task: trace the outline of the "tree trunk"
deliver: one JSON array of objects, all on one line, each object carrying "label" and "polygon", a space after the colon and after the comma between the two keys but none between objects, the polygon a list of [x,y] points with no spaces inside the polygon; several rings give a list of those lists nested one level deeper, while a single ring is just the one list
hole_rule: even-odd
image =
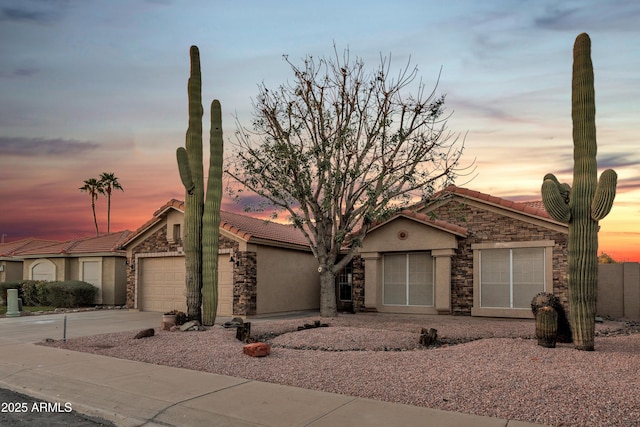
[{"label": "tree trunk", "polygon": [[323,317],[336,317],[337,315],[336,295],[335,284],[335,275],[330,269],[325,266],[321,266],[320,279],[320,315]]},{"label": "tree trunk", "polygon": [[108,193],[107,198],[107,202],[108,206],[107,208],[108,212],[107,217],[107,234],[110,234],[110,193]]},{"label": "tree trunk", "polygon": [[96,231],[96,236],[99,236],[99,232],[96,214],[95,207],[95,198],[92,197],[92,209],[94,221],[94,223]]}]

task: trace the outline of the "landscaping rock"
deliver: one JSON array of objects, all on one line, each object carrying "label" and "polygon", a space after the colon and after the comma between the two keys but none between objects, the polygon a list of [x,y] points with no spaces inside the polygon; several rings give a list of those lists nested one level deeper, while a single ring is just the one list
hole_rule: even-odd
[{"label": "landscaping rock", "polygon": [[194,320],[195,321],[190,321],[185,323],[179,327],[179,330],[183,332],[185,331],[194,330],[200,330],[200,324],[199,322]]},{"label": "landscaping rock", "polygon": [[243,326],[243,319],[239,317],[235,317],[230,321],[226,322],[222,325],[226,328],[235,328]]},{"label": "landscaping rock", "polygon": [[146,329],[139,332],[138,332],[134,338],[135,339],[139,339],[143,338],[150,337],[154,336],[155,332],[153,328],[149,328],[151,329]]},{"label": "landscaping rock", "polygon": [[248,344],[243,347],[243,353],[252,357],[263,357],[269,355],[271,347],[267,344],[262,342],[252,343]]}]

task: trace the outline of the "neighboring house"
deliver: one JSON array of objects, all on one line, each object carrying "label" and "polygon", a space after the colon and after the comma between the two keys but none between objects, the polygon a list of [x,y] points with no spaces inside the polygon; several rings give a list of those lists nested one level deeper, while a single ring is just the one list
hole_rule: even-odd
[{"label": "neighboring house", "polygon": [[10,244],[0,245],[0,252],[5,253],[1,258],[6,266],[7,274],[11,269],[11,274],[5,275],[5,281],[22,279],[56,281],[79,280],[91,283],[99,289],[96,299],[94,304],[113,305],[123,305],[126,301],[126,256],[124,251],[118,248],[129,235],[129,230],[105,235],[71,240],[62,242],[58,241],[47,241],[28,239],[18,242],[13,242],[14,246],[10,252],[6,250]]},{"label": "neighboring house", "polygon": [[372,226],[363,242],[360,254],[364,262],[364,298],[353,303],[361,309],[399,313],[453,314],[500,317],[532,317],[530,303],[533,296],[542,291],[553,292],[567,305],[567,285],[566,270],[568,226],[553,220],[539,203],[519,203],[458,187],[450,186],[430,201],[401,212],[386,221]]},{"label": "neighboring house", "polygon": [[46,246],[55,243],[60,243],[56,241],[28,238],[12,242],[0,244],[0,282],[6,282],[17,281],[23,279],[23,260],[14,256],[14,255],[22,250],[31,250],[42,246]]},{"label": "neighboring house", "polygon": [[[274,313],[319,309],[319,276],[317,272],[317,264],[302,233],[291,226],[271,222],[238,214],[222,211],[221,215],[218,260],[218,290],[219,298],[217,314],[221,316],[253,316]],[[127,306],[147,311],[186,310],[185,263],[183,246],[184,220],[184,202],[173,199],[156,211],[151,219],[130,236],[122,246],[126,250],[128,261]]]}]

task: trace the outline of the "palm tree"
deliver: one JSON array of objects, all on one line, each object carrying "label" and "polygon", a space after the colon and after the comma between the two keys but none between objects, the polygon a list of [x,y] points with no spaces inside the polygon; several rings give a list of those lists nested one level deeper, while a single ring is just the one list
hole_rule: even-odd
[{"label": "palm tree", "polygon": [[113,189],[118,189],[124,191],[122,187],[114,173],[109,173],[103,172],[100,176],[100,181],[107,196],[108,211],[107,224],[108,228],[107,233],[108,235],[110,232],[110,215],[111,195]]},{"label": "palm tree", "polygon": [[91,196],[91,202],[94,221],[97,237],[99,234],[98,225],[96,215],[95,205],[95,201],[98,197],[99,194],[104,194],[104,190],[102,182],[94,178],[91,178],[84,181],[84,185],[78,189],[83,192],[88,192]]}]

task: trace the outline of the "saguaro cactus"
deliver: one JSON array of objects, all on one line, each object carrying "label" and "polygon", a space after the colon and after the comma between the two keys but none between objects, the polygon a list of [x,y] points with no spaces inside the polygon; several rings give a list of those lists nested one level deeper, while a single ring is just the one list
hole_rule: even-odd
[{"label": "saguaro cactus", "polygon": [[[189,119],[185,147],[179,147],[176,153],[180,177],[185,189],[185,225],[184,246],[186,269],[187,314],[190,319],[202,320],[205,325],[212,325],[215,321],[217,306],[217,263],[219,223],[220,214],[223,146],[222,136],[221,109],[219,101],[213,100],[211,115],[212,120],[210,145],[211,149],[210,165],[207,186],[207,202],[204,201],[202,125],[203,110],[201,96],[201,76],[199,50],[195,45],[190,48],[191,65],[190,76],[188,83]],[[202,307],[206,311],[202,316]]]},{"label": "saguaro cactus", "polygon": [[202,243],[203,265],[203,284],[202,288],[203,302],[203,325],[213,325],[215,321],[218,301],[218,257],[220,212],[222,192],[222,169],[223,147],[221,109],[219,100],[214,100],[211,105],[210,155],[210,161],[206,197],[203,216],[203,232]]},{"label": "saguaro cactus", "polygon": [[542,185],[542,196],[545,208],[554,219],[568,223],[569,227],[568,250],[568,270],[569,316],[572,328],[575,348],[581,350],[594,350],[594,343],[597,291],[597,276],[598,222],[608,214],[612,206],[615,195],[617,175],[612,169],[605,170],[597,182],[595,104],[593,67],[591,59],[591,42],[588,34],[582,33],[576,38],[573,55],[572,100],[572,109],[574,156],[573,189],[566,183],[561,184],[553,174],[547,174]]}]

